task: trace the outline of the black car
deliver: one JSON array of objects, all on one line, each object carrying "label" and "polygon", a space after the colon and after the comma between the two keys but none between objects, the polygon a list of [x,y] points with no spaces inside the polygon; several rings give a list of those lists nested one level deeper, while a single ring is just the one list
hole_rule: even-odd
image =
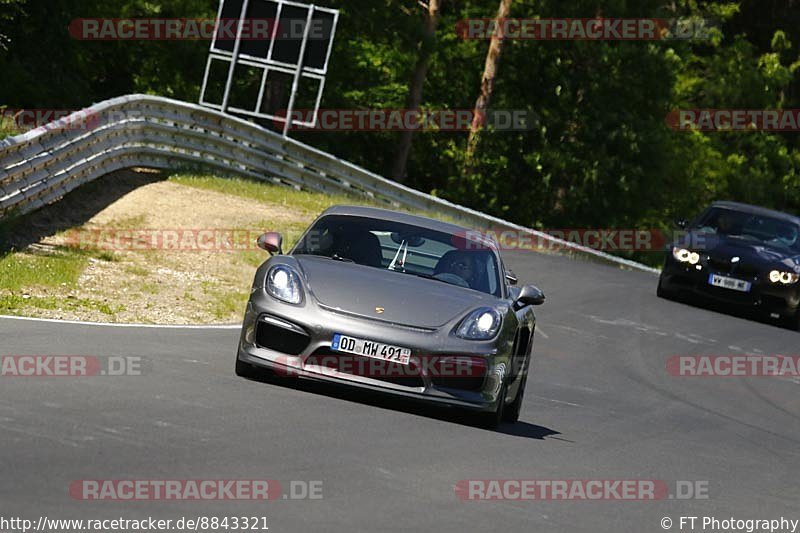
[{"label": "black car", "polygon": [[800,222],[800,218],[785,213],[745,204],[730,202],[715,202],[691,222],[678,221],[678,225],[685,230],[685,234],[670,245],[658,286],[658,296],[666,298],[691,295],[730,305],[756,309],[794,329],[800,329]]}]

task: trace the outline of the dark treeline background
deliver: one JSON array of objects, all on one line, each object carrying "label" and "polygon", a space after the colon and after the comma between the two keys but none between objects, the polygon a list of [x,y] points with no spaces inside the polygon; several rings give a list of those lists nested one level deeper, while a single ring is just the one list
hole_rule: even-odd
[{"label": "dark treeline background", "polygon": [[[680,0],[514,0],[511,17],[573,18],[610,17],[707,17],[717,21],[711,39],[692,41],[627,42],[506,41],[491,109],[531,109],[541,118],[534,129],[523,132],[494,132],[483,135],[473,174],[464,174],[467,133],[416,133],[408,167],[408,185],[529,226],[543,228],[667,228],[674,217],[693,214],[713,199],[733,199],[800,213],[800,133],[732,133],[673,132],[664,119],[673,108],[800,108],[800,90],[796,78],[800,37],[800,7],[797,0],[749,0],[718,2]],[[72,19],[84,17],[215,17],[218,0],[0,0],[0,104],[13,108],[77,108],[115,96],[142,91],[197,102],[209,42],[95,42],[73,40],[66,29]],[[342,14],[322,108],[404,108],[424,33],[425,10],[417,0],[317,0],[317,4],[340,9]],[[478,96],[488,42],[461,40],[455,32],[456,21],[471,17],[490,18],[496,14],[499,0],[441,0],[441,14],[422,100],[423,108],[472,109]],[[384,175],[390,175],[400,133],[303,133],[294,136]]]}]

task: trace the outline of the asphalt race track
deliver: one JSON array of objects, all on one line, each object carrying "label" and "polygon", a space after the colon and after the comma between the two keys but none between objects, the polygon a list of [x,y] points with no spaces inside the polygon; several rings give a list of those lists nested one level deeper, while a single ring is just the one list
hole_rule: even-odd
[{"label": "asphalt race track", "polygon": [[[107,518],[265,516],[270,531],[543,531],[662,532],[661,519],[669,516],[677,532],[679,516],[755,519],[800,518],[800,379],[772,377],[736,378],[674,377],[666,371],[666,361],[674,355],[800,354],[800,334],[767,324],[655,298],[656,276],[552,256],[511,252],[505,257],[522,282],[537,283],[548,295],[548,303],[539,309],[534,364],[520,423],[494,432],[472,427],[460,414],[314,384],[280,386],[235,378],[233,369],[238,333],[236,329],[165,329],[121,328],[0,319],[0,354],[130,356],[146,360],[143,376],[80,378],[0,378],[0,439],[2,458],[0,494],[4,516],[94,519]],[[69,496],[70,483],[85,479],[259,479],[323,481],[323,498],[261,502],[80,501]],[[708,499],[641,501],[461,501],[454,490],[459,479],[639,480],[708,481]]]}]

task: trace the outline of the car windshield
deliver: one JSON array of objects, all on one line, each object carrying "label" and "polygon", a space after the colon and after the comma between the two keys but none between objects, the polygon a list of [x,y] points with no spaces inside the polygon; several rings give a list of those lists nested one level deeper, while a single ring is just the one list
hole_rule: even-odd
[{"label": "car windshield", "polygon": [[423,227],[364,217],[335,215],[330,215],[321,218],[307,231],[292,251],[292,255],[315,255],[382,269],[402,275],[414,275],[487,293],[500,297],[501,291],[498,263],[494,252],[482,246],[465,246],[463,236],[431,230]]},{"label": "car windshield", "polygon": [[691,229],[719,235],[747,240],[774,247],[795,249],[800,251],[800,244],[799,240],[800,230],[797,225],[785,220],[724,208],[714,207],[705,212],[693,225]]}]

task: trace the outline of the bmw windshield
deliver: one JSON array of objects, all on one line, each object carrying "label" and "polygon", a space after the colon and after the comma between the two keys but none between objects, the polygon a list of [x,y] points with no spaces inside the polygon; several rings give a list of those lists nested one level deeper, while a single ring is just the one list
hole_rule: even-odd
[{"label": "bmw windshield", "polygon": [[699,217],[690,228],[696,231],[749,242],[775,248],[796,250],[800,253],[800,227],[790,222],[771,217],[724,208],[714,207],[708,210]]}]

